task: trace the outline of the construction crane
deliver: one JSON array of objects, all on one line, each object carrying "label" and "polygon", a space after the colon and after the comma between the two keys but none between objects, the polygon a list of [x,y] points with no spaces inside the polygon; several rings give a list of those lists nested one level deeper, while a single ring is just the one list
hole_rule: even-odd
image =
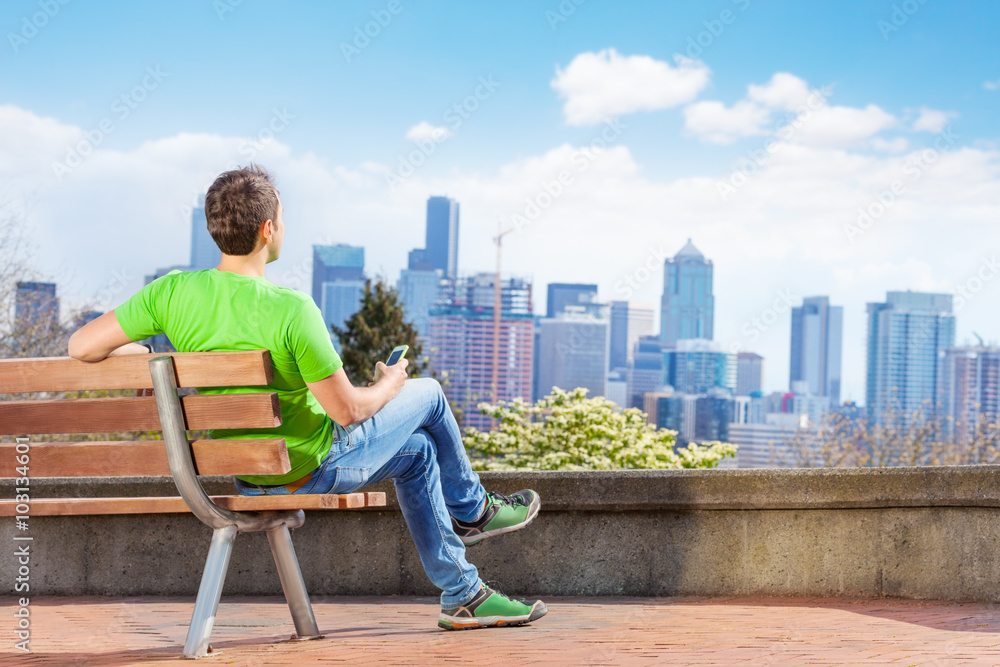
[{"label": "construction crane", "polygon": [[496,262],[496,270],[494,286],[493,337],[492,381],[491,385],[492,404],[497,406],[499,395],[499,360],[500,330],[502,303],[501,280],[501,253],[503,237],[512,232],[513,228],[500,232],[501,226],[498,220],[498,234],[493,240],[497,247]]}]

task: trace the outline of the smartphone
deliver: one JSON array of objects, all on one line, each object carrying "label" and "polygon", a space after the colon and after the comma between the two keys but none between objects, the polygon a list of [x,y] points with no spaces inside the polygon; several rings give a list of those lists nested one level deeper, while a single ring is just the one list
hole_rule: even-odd
[{"label": "smartphone", "polygon": [[401,345],[394,348],[386,362],[386,366],[391,366],[397,363],[401,359],[403,358],[408,350],[408,345]]}]

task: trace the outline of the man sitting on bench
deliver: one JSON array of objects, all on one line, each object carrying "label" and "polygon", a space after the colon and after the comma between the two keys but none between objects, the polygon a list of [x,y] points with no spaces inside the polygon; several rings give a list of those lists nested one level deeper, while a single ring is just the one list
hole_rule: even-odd
[{"label": "man sitting on bench", "polygon": [[[438,381],[430,378],[407,379],[405,359],[390,367],[377,361],[374,380],[366,387],[355,387],[346,375],[318,307],[307,294],[272,284],[264,278],[265,265],[279,258],[285,231],[279,194],[266,170],[254,165],[221,174],[206,193],[205,208],[209,232],[223,253],[218,268],[191,272],[173,271],[149,284],[122,305],[82,327],[69,339],[69,356],[93,362],[109,355],[147,351],[133,342],[164,332],[178,351],[270,350],[274,377],[267,389],[278,393],[283,423],[275,429],[212,431],[212,437],[284,437],[292,468],[286,475],[233,478],[242,495],[328,493],[346,493],[392,477],[401,509],[429,579],[442,590],[439,626],[450,630],[529,623],[548,612],[543,601],[516,601],[484,585],[475,567],[466,560],[466,546],[524,527],[537,515],[541,499],[529,489],[508,496],[484,490],[468,459],[457,424]],[[202,393],[261,390],[257,388],[201,389]]]}]

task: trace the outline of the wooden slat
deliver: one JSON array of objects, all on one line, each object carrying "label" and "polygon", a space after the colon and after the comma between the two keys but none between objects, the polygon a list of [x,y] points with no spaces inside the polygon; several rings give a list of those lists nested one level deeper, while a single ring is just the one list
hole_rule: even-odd
[{"label": "wooden slat", "polygon": [[[99,362],[85,362],[66,357],[60,357],[0,360],[0,393],[7,393],[104,389],[139,389],[152,387],[148,364],[151,359],[161,355],[140,355],[112,356]],[[260,386],[270,384],[273,378],[270,354],[266,349],[245,351],[198,352],[169,353],[174,358],[178,387]]]},{"label": "wooden slat", "polygon": [[[115,398],[0,402],[0,435],[12,435],[78,433],[98,433],[124,431],[161,431],[154,397],[132,398]],[[200,395],[181,397],[187,429],[273,428],[281,424],[280,409],[276,393],[246,393],[240,394]]]},{"label": "wooden slat", "polygon": [[[119,498],[31,499],[29,516],[68,516],[91,515],[184,513],[189,511],[181,497],[148,497],[144,498]],[[385,494],[380,492],[371,493],[281,495],[263,496],[216,496],[211,499],[221,507],[235,511],[348,509],[385,506]],[[16,502],[12,500],[0,500],[0,516],[8,517],[16,515]]]},{"label": "wooden slat", "polygon": [[[33,478],[54,477],[115,477],[138,476],[171,476],[163,441],[158,440],[143,441],[110,441],[34,443],[29,446],[29,476]],[[197,473],[203,475],[272,475],[285,474],[291,470],[284,439],[234,439],[222,440],[200,439],[191,442]],[[0,443],[0,460],[15,461],[15,443]],[[0,478],[19,477],[12,466],[2,466],[0,470]]]}]

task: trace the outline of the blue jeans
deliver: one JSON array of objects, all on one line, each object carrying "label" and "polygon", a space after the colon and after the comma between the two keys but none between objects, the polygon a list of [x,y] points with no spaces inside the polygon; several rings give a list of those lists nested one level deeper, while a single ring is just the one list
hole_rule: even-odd
[{"label": "blue jeans", "polygon": [[[439,383],[432,378],[408,379],[399,394],[370,419],[346,428],[334,423],[334,437],[330,451],[308,481],[293,493],[348,493],[387,478],[393,479],[400,508],[416,546],[425,571],[432,582],[442,590],[441,601],[444,606],[463,604],[474,596],[481,584],[477,569],[466,560],[464,545],[452,529],[451,516],[468,523],[480,517],[487,495],[471,466],[462,441],[460,430]],[[248,483],[234,478],[239,492],[244,495],[288,495],[286,486],[267,487]]]}]

